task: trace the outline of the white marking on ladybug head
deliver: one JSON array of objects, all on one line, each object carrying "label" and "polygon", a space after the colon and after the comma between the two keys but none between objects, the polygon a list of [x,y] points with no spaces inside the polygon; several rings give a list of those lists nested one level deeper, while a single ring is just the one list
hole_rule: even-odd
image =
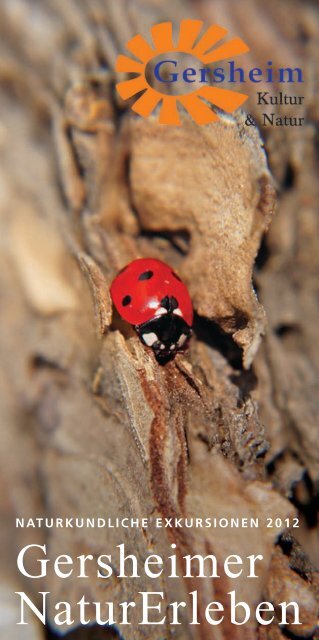
[{"label": "white marking on ladybug head", "polygon": [[160,345],[160,349],[163,350],[165,349],[165,345],[163,343]]},{"label": "white marking on ladybug head", "polygon": [[170,347],[170,349],[171,351],[175,349],[176,347],[176,345],[175,344],[171,344]]},{"label": "white marking on ladybug head", "polygon": [[183,345],[185,342],[187,338],[188,337],[184,334],[181,334],[179,338],[177,343],[178,347],[184,346]]},{"label": "white marking on ladybug head", "polygon": [[158,316],[163,315],[169,313],[166,311],[168,310],[163,307],[160,307],[156,310],[155,315],[156,316]]},{"label": "white marking on ladybug head", "polygon": [[150,333],[146,333],[142,334],[142,338],[146,345],[150,347],[153,346],[158,339],[156,334],[152,332]]},{"label": "white marking on ladybug head", "polygon": [[182,317],[182,313],[180,309],[181,308],[176,308],[173,312],[173,314],[177,315]]}]

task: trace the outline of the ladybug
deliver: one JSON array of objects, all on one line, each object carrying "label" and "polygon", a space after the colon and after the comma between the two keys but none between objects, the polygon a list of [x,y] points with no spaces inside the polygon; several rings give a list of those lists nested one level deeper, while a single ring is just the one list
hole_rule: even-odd
[{"label": "ladybug", "polygon": [[174,356],[176,352],[184,349],[192,333],[193,313],[192,303],[186,286],[168,264],[153,258],[141,258],[133,261],[123,268],[112,282],[110,290],[112,299],[115,307],[122,318],[134,327],[143,344],[153,349],[157,359],[168,359]]}]

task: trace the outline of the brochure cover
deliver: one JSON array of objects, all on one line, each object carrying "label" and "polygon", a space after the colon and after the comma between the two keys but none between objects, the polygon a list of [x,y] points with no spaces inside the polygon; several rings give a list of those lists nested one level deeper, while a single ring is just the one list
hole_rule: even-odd
[{"label": "brochure cover", "polygon": [[2,264],[0,271],[1,329],[1,527],[0,640],[117,640],[253,640],[318,639],[319,565],[318,529],[319,477],[318,426],[318,113],[319,9],[315,0],[38,0],[3,0],[0,5],[0,205]]}]

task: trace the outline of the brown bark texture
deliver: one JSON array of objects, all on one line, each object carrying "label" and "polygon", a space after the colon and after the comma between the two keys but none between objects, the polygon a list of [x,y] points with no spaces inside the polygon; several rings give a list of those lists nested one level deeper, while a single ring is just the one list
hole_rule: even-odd
[{"label": "brown bark texture", "polygon": [[[316,2],[289,0],[200,0],[188,3],[181,0],[3,0],[0,6],[0,210],[2,266],[0,272],[1,312],[1,548],[6,550],[1,576],[2,607],[1,638],[39,639],[56,637],[56,626],[47,629],[33,620],[28,627],[16,627],[17,603],[10,594],[25,590],[36,600],[37,591],[50,591],[52,600],[76,603],[84,592],[90,601],[134,601],[137,591],[164,591],[165,603],[187,599],[189,591],[198,590],[201,609],[215,599],[227,605],[225,594],[234,587],[226,579],[169,579],[165,573],[155,582],[151,578],[97,580],[93,572],[84,584],[76,576],[62,581],[51,572],[44,580],[22,580],[15,566],[17,550],[29,543],[47,544],[51,559],[60,554],[116,554],[117,545],[124,542],[127,553],[135,553],[141,563],[150,552],[167,557],[176,543],[179,556],[214,553],[221,562],[228,554],[263,554],[257,580],[236,579],[238,599],[253,604],[299,600],[302,624],[287,631],[276,619],[270,626],[258,627],[253,619],[246,625],[190,626],[186,612],[180,626],[140,626],[135,611],[129,631],[124,626],[110,630],[78,627],[78,619],[65,633],[70,639],[97,638],[153,639],[278,640],[316,637],[319,582],[316,567],[319,563],[318,536],[319,455],[316,423],[318,367],[318,88],[315,70],[318,64],[319,10]],[[274,65],[302,66],[306,74],[305,83],[286,90],[306,97],[297,114],[306,118],[304,127],[263,127],[264,145],[256,126],[245,126],[246,114],[240,112],[199,128],[185,112],[181,127],[160,126],[155,113],[145,120],[136,115],[115,93],[114,62],[131,36],[147,33],[152,24],[166,20],[179,21],[187,16],[222,25],[251,44],[251,51],[241,66],[263,66],[271,55]],[[139,256],[153,256],[170,263],[188,285],[197,315],[189,349],[162,367],[129,326],[113,314],[108,286],[120,268]],[[257,529],[131,529],[15,529],[15,517],[110,517],[256,517],[263,524]],[[255,88],[244,108],[259,122]],[[287,530],[284,519],[299,516],[301,527]],[[271,106],[276,115],[293,113],[293,107]],[[278,528],[266,528],[266,517],[283,519]],[[53,622],[53,605],[49,605],[49,620]]]}]

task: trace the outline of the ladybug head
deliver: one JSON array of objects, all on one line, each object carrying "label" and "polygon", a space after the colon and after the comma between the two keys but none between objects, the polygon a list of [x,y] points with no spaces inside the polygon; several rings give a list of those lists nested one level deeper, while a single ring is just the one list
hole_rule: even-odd
[{"label": "ladybug head", "polygon": [[191,328],[184,320],[178,307],[178,303],[175,297],[166,295],[161,301],[161,306],[157,311],[155,317],[142,324],[134,326],[143,343],[152,348],[158,360],[166,360],[174,356],[176,352],[183,349],[191,335]]}]

